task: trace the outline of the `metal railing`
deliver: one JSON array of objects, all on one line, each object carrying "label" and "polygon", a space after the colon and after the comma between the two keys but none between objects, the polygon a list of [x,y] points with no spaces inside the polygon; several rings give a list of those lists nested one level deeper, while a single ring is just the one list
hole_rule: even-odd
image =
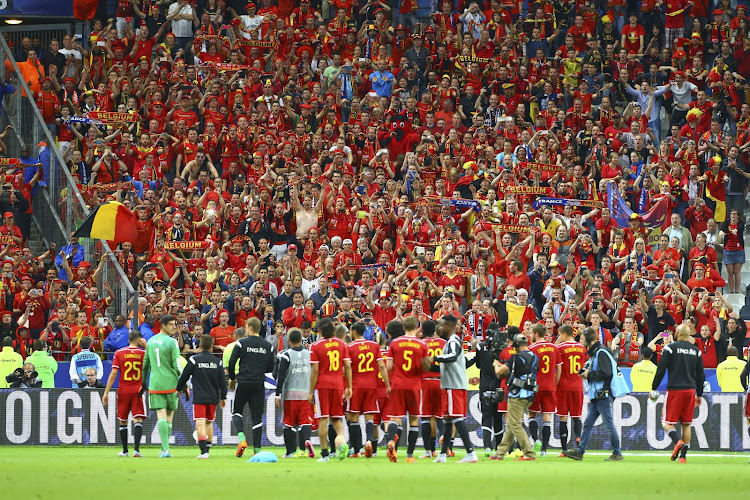
[{"label": "metal railing", "polygon": [[[70,242],[70,236],[90,212],[89,208],[74,180],[53,137],[33,99],[26,97],[34,95],[20,76],[20,70],[5,39],[0,36],[0,61],[9,60],[15,72],[5,74],[5,65],[0,63],[0,76],[7,82],[15,86],[16,92],[5,97],[3,104],[3,113],[0,117],[0,132],[9,124],[14,128],[4,141],[8,149],[7,157],[19,157],[21,148],[25,146],[38,154],[40,142],[46,143],[50,153],[49,168],[45,170],[45,187],[38,187],[32,199],[33,219],[40,230],[46,249],[54,242],[58,250]],[[105,241],[101,240],[84,239],[80,242],[85,248],[85,259],[95,267],[94,254],[99,253],[108,255],[103,268],[99,291],[106,281],[115,293],[114,303],[106,311],[111,317],[120,312],[127,318],[131,313],[137,319],[137,293]],[[107,296],[105,291],[100,297]]]}]

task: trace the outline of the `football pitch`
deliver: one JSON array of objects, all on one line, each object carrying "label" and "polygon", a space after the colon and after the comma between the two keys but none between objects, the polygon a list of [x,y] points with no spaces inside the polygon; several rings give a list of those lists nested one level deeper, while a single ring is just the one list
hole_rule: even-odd
[{"label": "football pitch", "polygon": [[[742,479],[750,470],[747,455],[691,453],[687,465],[670,461],[666,454],[625,454],[624,462],[604,462],[605,453],[589,452],[581,463],[558,457],[556,452],[535,462],[492,461],[482,456],[476,464],[456,464],[464,453],[458,450],[448,464],[434,464],[428,459],[406,465],[404,450],[400,450],[399,463],[389,463],[382,448],[374,459],[352,458],[321,463],[309,458],[279,459],[279,463],[263,464],[247,463],[248,456],[238,459],[231,447],[212,447],[210,460],[196,460],[198,447],[172,447],[173,458],[158,459],[158,447],[142,447],[143,458],[118,457],[116,447],[19,447],[0,447],[0,482],[3,498],[13,499],[26,498],[65,499],[74,497],[132,499],[242,498],[246,496],[259,499],[292,498],[314,499],[323,498],[457,498],[544,498],[548,499],[625,498],[743,498],[748,488]],[[285,452],[280,448],[267,448],[279,457]]]}]

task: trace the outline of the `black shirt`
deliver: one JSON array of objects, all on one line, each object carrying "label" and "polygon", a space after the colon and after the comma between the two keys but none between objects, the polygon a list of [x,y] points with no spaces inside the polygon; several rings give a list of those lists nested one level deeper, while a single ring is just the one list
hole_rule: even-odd
[{"label": "black shirt", "polygon": [[663,312],[662,316],[657,316],[657,312],[653,306],[649,306],[648,313],[648,335],[645,341],[646,345],[658,335],[668,330],[667,328],[677,326],[671,314],[665,311]]},{"label": "black shirt", "polygon": [[700,350],[693,344],[686,341],[676,341],[664,347],[651,388],[655,391],[659,386],[667,370],[669,371],[667,390],[679,390],[694,389],[698,397],[702,396],[705,377],[703,362]]},{"label": "black shirt", "polygon": [[[250,336],[241,339],[236,342],[234,349],[229,360],[228,371],[229,378],[234,381],[235,377],[239,383],[261,383],[265,382],[265,373],[269,373],[273,371],[274,357],[271,344],[258,336]],[[235,365],[239,360],[239,369],[235,376]]]},{"label": "black shirt", "polygon": [[194,404],[214,405],[219,403],[220,400],[225,400],[227,395],[227,384],[223,364],[221,358],[206,351],[202,351],[190,358],[181,375],[177,387],[178,391],[184,390],[187,385],[188,379],[192,378],[192,392]]}]

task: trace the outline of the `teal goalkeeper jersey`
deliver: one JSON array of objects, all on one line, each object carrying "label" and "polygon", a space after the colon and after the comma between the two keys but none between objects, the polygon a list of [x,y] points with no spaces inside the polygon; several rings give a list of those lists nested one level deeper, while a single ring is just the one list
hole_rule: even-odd
[{"label": "teal goalkeeper jersey", "polygon": [[143,373],[144,381],[150,372],[148,387],[150,393],[168,393],[175,392],[181,370],[179,362],[180,355],[177,341],[165,334],[159,333],[147,341],[146,353],[143,366]]}]

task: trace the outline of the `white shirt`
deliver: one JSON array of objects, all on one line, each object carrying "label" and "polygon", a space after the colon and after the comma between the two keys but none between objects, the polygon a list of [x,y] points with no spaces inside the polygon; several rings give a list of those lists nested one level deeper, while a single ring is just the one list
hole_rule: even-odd
[{"label": "white shirt", "polygon": [[[171,20],[172,32],[177,38],[188,38],[193,36],[192,24],[192,19],[183,20]],[[189,4],[185,4],[179,11],[179,14],[184,15],[192,16],[193,12],[193,8]],[[168,11],[168,15],[170,15],[179,9],[179,3],[176,2],[171,4]]]}]

